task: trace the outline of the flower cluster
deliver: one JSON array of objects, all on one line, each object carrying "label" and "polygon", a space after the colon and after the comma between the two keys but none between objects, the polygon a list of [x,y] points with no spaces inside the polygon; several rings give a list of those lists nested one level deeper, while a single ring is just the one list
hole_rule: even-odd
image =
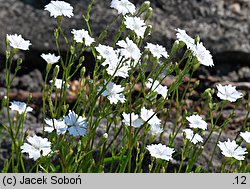
[{"label": "flower cluster", "polygon": [[69,111],[68,115],[66,117],[65,115],[63,119],[46,119],[44,120],[45,122],[48,126],[45,127],[45,131],[49,132],[50,133],[55,130],[56,130],[57,135],[65,134],[68,130],[69,132],[69,134],[75,136],[73,137],[80,136],[84,136],[86,135],[87,125],[86,119],[81,116],[77,115],[74,111]]},{"label": "flower cluster", "polygon": [[[144,129],[144,142],[150,143],[142,148],[141,155],[149,151],[150,156],[168,161],[172,160],[175,151],[173,143],[169,142],[168,146],[162,143],[154,144],[154,140],[157,135],[161,138],[166,127],[161,116],[164,112],[160,112],[160,108],[164,108],[171,92],[177,90],[173,96],[179,99],[178,95],[178,80],[172,82],[177,84],[169,87],[161,84],[165,78],[161,78],[153,72],[148,75],[143,71],[147,69],[147,63],[153,61],[160,69],[170,68],[178,74],[178,64],[173,65],[172,61],[173,49],[170,56],[164,46],[147,42],[146,46],[143,40],[151,31],[151,26],[146,24],[147,19],[142,9],[136,9],[135,5],[127,0],[112,0],[110,6],[115,9],[118,14],[117,18],[122,18],[121,26],[119,32],[125,30],[125,35],[118,33],[112,46],[104,45],[100,36],[97,41],[93,36],[87,19],[85,19],[89,30],[81,29],[71,29],[72,41],[67,40],[60,26],[63,16],[70,18],[74,15],[72,6],[67,2],[55,0],[45,6],[44,10],[49,11],[50,16],[57,19],[58,27],[58,35],[62,34],[70,48],[64,61],[58,48],[57,56],[53,53],[43,53],[39,56],[47,63],[47,77],[53,64],[60,62],[63,69],[62,79],[58,79],[59,68],[57,64],[51,80],[45,80],[44,90],[46,91],[47,81],[51,84],[48,94],[43,100],[44,131],[50,136],[46,139],[36,135],[26,137],[27,142],[19,144],[15,140],[12,147],[18,146],[22,153],[28,153],[29,157],[35,161],[56,152],[59,145],[54,145],[53,141],[67,140],[77,145],[69,150],[78,150],[77,155],[71,160],[70,155],[65,158],[66,164],[71,161],[80,162],[89,158],[89,151],[93,146],[95,132],[102,118],[106,118],[108,122],[107,130],[101,136],[101,141],[96,145],[104,145],[101,152],[105,152],[114,141],[106,145],[106,141],[110,139],[109,134],[110,126],[114,123],[126,131],[126,136],[130,135],[129,139],[124,138],[122,142],[131,145],[138,144],[135,137],[140,135],[140,130]],[[71,107],[66,101],[70,80],[82,64],[77,65],[77,70],[71,70],[71,67],[79,58],[86,49],[91,50],[95,59],[95,72],[92,80],[89,79],[83,87],[87,92],[78,96],[75,106]],[[214,62],[211,54],[200,41],[189,36],[185,30],[177,28],[176,33],[178,49],[186,45],[189,61],[186,65],[198,65],[213,66]],[[195,113],[182,119],[183,124],[187,119],[189,128],[181,130],[181,126],[172,132],[169,140],[182,132],[185,144],[191,144],[191,148],[207,144],[203,140],[204,133],[209,127],[207,122],[209,118]],[[242,147],[237,140],[220,141],[214,146],[221,149],[223,156],[239,160],[244,160],[248,150],[243,145],[250,142],[250,131],[240,132]],[[243,93],[237,91],[235,86],[217,84],[217,97],[223,101],[235,102],[243,97]],[[29,51],[30,41],[23,39],[21,35],[16,34],[12,35],[6,35],[6,44],[16,53],[17,49]],[[13,101],[8,106],[9,110],[18,112],[17,116],[24,116],[34,109],[23,102]],[[139,95],[144,97],[140,102],[136,97],[133,92],[135,84],[142,84],[142,89],[146,88],[149,91],[139,91]],[[14,139],[22,125],[20,123],[15,134],[10,126],[11,135]],[[49,108],[51,119],[46,118],[46,104],[47,100]],[[85,117],[77,114],[73,110],[89,115]],[[211,134],[216,126],[211,120]],[[64,159],[65,152],[59,153]],[[118,115],[122,118],[110,117]],[[87,162],[88,166],[87,170],[92,166]],[[175,128],[179,123],[177,118]],[[87,11],[92,10],[90,5]],[[52,99],[51,92],[55,93]],[[157,65],[162,60],[163,64]],[[85,71],[80,72],[84,76]],[[132,146],[130,150],[138,146]],[[142,162],[141,157],[137,160]],[[186,155],[184,150],[182,156]],[[103,104],[108,107],[103,108]],[[131,160],[127,159],[125,163]],[[77,147],[80,142],[81,146]]]},{"label": "flower cluster", "polygon": [[189,49],[193,51],[194,55],[195,56],[196,56],[200,64],[202,64],[206,66],[212,66],[214,65],[211,53],[205,48],[202,42],[197,42],[192,38],[188,35],[187,34],[185,30],[182,30],[178,28],[177,30],[176,28],[177,33],[176,35],[178,40],[184,42]]},{"label": "flower cluster", "polygon": [[[198,115],[193,115],[185,118],[187,119],[189,123],[189,127],[195,129],[199,129],[206,130],[207,128],[207,123]],[[197,133],[194,133],[194,131],[190,129],[184,129],[183,131],[185,134],[186,138],[192,142],[194,144],[198,143],[196,142],[201,142],[201,143],[203,142],[203,138]]]}]

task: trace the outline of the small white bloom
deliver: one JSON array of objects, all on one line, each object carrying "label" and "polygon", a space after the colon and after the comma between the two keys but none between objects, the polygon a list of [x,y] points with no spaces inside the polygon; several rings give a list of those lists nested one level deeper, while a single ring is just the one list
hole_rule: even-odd
[{"label": "small white bloom", "polygon": [[146,82],[146,87],[150,89],[150,87],[152,91],[155,92],[156,92],[161,95],[165,98],[167,97],[168,90],[167,86],[162,86],[156,79],[153,83],[153,79],[151,78],[149,78],[147,84]]},{"label": "small white bloom", "polygon": [[207,66],[212,66],[214,65],[213,61],[212,56],[209,50],[208,50],[204,47],[203,43],[197,43],[199,44],[195,45],[196,46],[192,49],[194,54],[197,58],[200,64]]},{"label": "small white bloom", "polygon": [[191,129],[185,129],[182,131],[186,133],[186,138],[192,142],[194,144],[198,143],[196,142],[201,142],[202,143],[203,142],[203,138],[198,134],[196,133],[195,135]]},{"label": "small white bloom", "polygon": [[113,47],[105,45],[100,44],[96,47],[95,48],[100,54],[104,59],[114,59],[112,58],[116,59],[117,57],[115,50],[114,51]]},{"label": "small white bloom", "polygon": [[197,58],[200,64],[207,66],[212,66],[214,65],[211,53],[210,52],[210,51],[205,48],[202,42],[195,44],[195,40],[188,35],[187,34],[185,30],[182,30],[178,28],[177,30],[176,28],[177,33],[176,35],[178,40],[184,42],[188,48],[192,50],[194,54]]},{"label": "small white bloom", "polygon": [[11,103],[11,104],[9,108],[11,109],[9,110],[16,111],[20,114],[30,112],[34,109],[26,105],[26,103],[18,101],[14,101],[12,102]]},{"label": "small white bloom", "polygon": [[108,137],[108,133],[104,133],[103,136],[103,138],[107,139]]},{"label": "small white bloom", "polygon": [[125,22],[124,22],[126,26],[126,28],[127,28],[135,32],[137,36],[143,38],[144,36],[145,31],[147,27],[146,28],[145,22],[138,17],[135,17],[125,16]]},{"label": "small white bloom", "polygon": [[240,135],[247,143],[250,143],[250,132],[246,131],[245,132],[241,132]]},{"label": "small white bloom", "polygon": [[[55,85],[56,89],[61,89],[62,85],[66,82],[61,80],[63,79],[56,79],[55,81]],[[53,80],[50,80],[50,83],[53,83]],[[67,84],[67,89],[69,86],[69,84]]]},{"label": "small white bloom", "polygon": [[235,102],[237,99],[242,98],[242,93],[241,93],[237,91],[235,86],[229,85],[223,86],[220,84],[218,85],[217,86],[218,91],[217,95],[220,99],[225,100],[227,100],[231,102]]},{"label": "small white bloom", "polygon": [[140,117],[145,121],[149,121],[147,122],[151,125],[159,125],[161,124],[161,120],[156,116],[155,112],[151,109],[149,109],[149,110],[144,107],[141,109],[141,112]]},{"label": "small white bloom", "polygon": [[[120,86],[122,85],[117,85],[112,82],[109,82],[106,87],[106,89],[102,94],[102,96],[109,96],[106,98],[108,98],[111,104],[117,104],[119,100],[122,104],[123,103],[126,101],[125,97],[122,93],[122,92],[124,89],[125,88]],[[100,88],[99,91],[103,89],[101,88]]]},{"label": "small white bloom", "polygon": [[195,40],[191,37],[188,35],[187,35],[186,31],[178,28],[175,30],[177,31],[176,35],[178,40],[184,42],[186,44],[187,48],[192,49],[196,48],[195,47]]},{"label": "small white bloom", "polygon": [[[123,111],[122,115],[124,119],[123,121],[126,126],[130,126],[137,128],[138,128],[143,124],[143,120],[139,118],[139,116],[133,112],[131,114],[127,114],[124,112]],[[130,119],[131,121],[131,126],[130,124]]]},{"label": "small white bloom", "polygon": [[11,47],[16,48],[22,50],[29,50],[29,47],[31,44],[29,40],[24,40],[21,35],[13,34],[15,35],[8,35],[7,33],[7,39],[9,42]]},{"label": "small white bloom", "polygon": [[73,111],[70,110],[67,116],[64,117],[65,124],[70,128],[68,128],[69,134],[70,134],[74,136],[74,137],[79,136],[85,136],[86,134],[87,125],[86,118],[82,118],[84,117],[78,115]]},{"label": "small white bloom", "polygon": [[60,58],[60,56],[55,56],[55,54],[50,54],[52,53],[44,54],[44,53],[40,56],[49,64],[53,64],[58,62]]},{"label": "small white bloom", "polygon": [[121,50],[120,48],[121,55],[125,57],[126,58],[131,58],[135,60],[135,62],[138,62],[141,56],[141,54],[140,50],[134,42],[127,37],[126,40],[127,41],[122,40],[118,41],[117,44],[119,46],[123,48]]},{"label": "small white bloom", "polygon": [[208,129],[207,128],[207,123],[198,115],[193,115],[185,118],[189,121],[189,126],[192,128],[198,128],[204,130]]},{"label": "small white bloom", "polygon": [[238,160],[243,160],[245,159],[244,154],[247,154],[246,149],[247,148],[242,148],[241,146],[237,145],[235,140],[234,140],[231,142],[229,138],[228,141],[222,142],[219,141],[218,147],[222,150],[222,154],[227,157],[232,157]]},{"label": "small white bloom", "polygon": [[127,0],[112,0],[111,2],[111,6],[109,7],[114,8],[118,11],[118,14],[122,14],[124,15],[128,13],[134,14],[136,10],[135,5],[129,1]]},{"label": "small white bloom", "polygon": [[89,33],[87,33],[89,32],[83,29],[79,30],[77,30],[74,29],[70,32],[74,35],[74,39],[77,43],[81,43],[85,42],[85,45],[88,46],[89,46],[95,41],[94,38],[90,37]]},{"label": "small white bloom", "polygon": [[45,127],[44,130],[50,133],[54,130],[56,130],[57,135],[63,134],[66,133],[68,126],[66,125],[64,120],[54,119],[46,119],[44,120],[45,122],[48,126],[49,127]]},{"label": "small white bloom", "polygon": [[160,143],[161,144],[157,144],[147,145],[146,149],[150,151],[151,156],[162,159],[167,160],[167,161],[172,160],[172,154],[174,153],[174,149],[172,148],[167,147],[167,146]]},{"label": "small white bloom", "polygon": [[52,17],[53,15],[55,19],[57,17],[60,16],[65,16],[70,18],[71,17],[74,15],[73,12],[73,8],[69,3],[62,1],[52,1],[47,5],[46,5],[44,10],[46,10],[50,12],[50,16]]},{"label": "small white bloom", "polygon": [[107,69],[107,73],[110,75],[118,76],[123,78],[127,78],[129,76],[128,74],[129,69],[130,71],[130,67],[127,65],[125,65],[119,66],[118,62],[116,65],[115,62],[111,62],[110,61],[109,66]]},{"label": "small white bloom", "polygon": [[29,136],[27,137],[27,141],[30,143],[25,143],[20,147],[22,151],[22,153],[27,153],[29,154],[29,158],[33,158],[36,161],[41,155],[44,156],[48,155],[51,151],[51,142],[49,142],[47,138],[42,138],[38,136],[34,135],[33,137]]},{"label": "small white bloom", "polygon": [[160,58],[163,56],[163,57],[168,58],[169,56],[165,48],[165,47],[162,46],[157,44],[156,45],[151,43],[147,43],[147,46],[145,48],[149,49],[149,50],[155,58],[159,59]]},{"label": "small white bloom", "polygon": [[150,131],[152,135],[158,135],[162,133],[164,131],[160,124],[151,124],[150,127]]}]

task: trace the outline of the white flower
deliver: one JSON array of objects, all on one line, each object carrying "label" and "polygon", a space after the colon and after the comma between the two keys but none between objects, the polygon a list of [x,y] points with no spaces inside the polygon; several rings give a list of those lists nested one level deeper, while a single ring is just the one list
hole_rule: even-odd
[{"label": "white flower", "polygon": [[140,50],[134,42],[127,37],[126,40],[127,41],[122,40],[118,41],[117,44],[119,46],[123,48],[121,50],[120,48],[121,55],[125,57],[126,58],[131,58],[135,60],[135,62],[138,62],[141,56],[141,54]]},{"label": "white flower", "polygon": [[55,56],[55,54],[50,54],[52,53],[44,54],[44,53],[40,56],[49,64],[53,64],[58,62],[60,58],[60,56]]},{"label": "white flower", "polygon": [[[123,121],[126,126],[130,126],[137,128],[138,128],[143,124],[143,120],[139,118],[139,116],[133,112],[131,114],[127,114],[124,112],[123,111],[122,115],[124,119]],[[131,121],[131,126],[130,124],[130,119]]]},{"label": "white flower", "polygon": [[147,46],[145,48],[149,49],[149,50],[155,58],[159,59],[160,58],[163,56],[163,57],[168,58],[169,56],[165,48],[165,47],[162,46],[157,44],[156,45],[151,43],[147,43]]},{"label": "white flower", "polygon": [[164,131],[160,124],[151,124],[150,127],[150,131],[152,135],[158,135],[162,133]]},{"label": "white flower", "polygon": [[212,56],[209,50],[206,49],[203,45],[203,43],[197,43],[199,44],[195,45],[196,46],[192,49],[194,54],[197,58],[200,64],[207,66],[212,66],[214,65],[213,61]]},{"label": "white flower", "polygon": [[196,133],[195,135],[191,129],[185,129],[182,131],[186,133],[186,138],[192,142],[194,144],[198,143],[196,142],[201,142],[202,143],[203,142],[203,138],[198,134]]},{"label": "white flower", "polygon": [[[111,63],[113,62],[109,63],[109,67],[107,69],[107,73],[110,75],[119,76],[123,78],[127,78],[129,76],[128,74],[129,69],[130,71],[130,67],[128,65],[124,65],[120,66],[118,65],[120,64],[115,64],[115,62]],[[119,66],[119,68],[117,67]]]},{"label": "white flower", "polygon": [[56,130],[57,135],[63,134],[66,133],[68,127],[65,123],[64,120],[54,119],[46,119],[44,120],[45,122],[48,126],[49,127],[45,127],[44,130],[50,133],[54,130]]},{"label": "white flower", "polygon": [[175,30],[177,31],[176,35],[178,40],[184,42],[186,44],[187,48],[194,49],[195,47],[195,40],[191,37],[188,35],[187,34],[185,30],[182,30],[178,28]]},{"label": "white flower", "polygon": [[34,109],[26,105],[26,103],[18,101],[14,101],[12,102],[11,103],[11,104],[9,108],[11,109],[9,110],[16,111],[20,114],[30,112]]},{"label": "white flower", "polygon": [[116,53],[113,48],[113,47],[105,45],[100,44],[96,47],[95,48],[100,54],[104,59],[117,59],[117,57]]},{"label": "white flower", "polygon": [[24,40],[21,35],[13,34],[15,35],[8,35],[7,33],[7,39],[9,42],[11,47],[16,48],[22,50],[29,50],[29,47],[31,44],[29,40]]},{"label": "white flower", "polygon": [[103,136],[104,139],[107,139],[109,135],[107,134],[109,133],[104,133]]},{"label": "white flower", "polygon": [[250,132],[244,131],[246,132],[241,132],[240,135],[247,143],[250,143]]},{"label": "white flower", "polygon": [[217,95],[220,99],[225,100],[227,100],[231,102],[235,102],[237,99],[242,98],[242,93],[241,93],[237,91],[235,86],[229,85],[223,86],[220,84],[218,85],[217,86],[218,91]]},{"label": "white flower", "polygon": [[175,30],[179,33],[176,34],[178,40],[184,42],[188,48],[192,50],[194,54],[197,58],[200,64],[207,66],[212,66],[214,65],[211,53],[210,52],[210,51],[205,48],[202,42],[195,44],[195,40],[188,35],[187,34],[185,30],[178,29]]},{"label": "white flower", "polygon": [[147,122],[151,125],[156,125],[154,124],[159,125],[161,124],[161,121],[156,115],[152,109],[149,110],[144,107],[141,109],[141,112],[140,117],[145,121],[149,121]]},{"label": "white flower", "polygon": [[198,128],[204,130],[208,129],[207,128],[207,123],[203,120],[201,119],[203,118],[198,115],[193,115],[185,118],[189,121],[189,126],[192,128]]},{"label": "white flower", "polygon": [[[66,82],[61,80],[62,79],[56,79],[55,82],[55,86],[57,89],[61,89],[62,85]],[[53,80],[50,80],[50,83],[53,83]],[[69,86],[69,84],[67,84],[67,89]]]},{"label": "white flower", "polygon": [[172,154],[174,153],[174,149],[172,148],[167,147],[166,145],[158,144],[154,144],[150,145],[147,145],[146,149],[150,151],[151,156],[162,159],[167,160],[167,161],[172,160]]},{"label": "white flower", "polygon": [[48,155],[51,151],[51,142],[49,142],[47,138],[42,138],[38,136],[34,135],[33,137],[29,136],[27,137],[27,141],[31,144],[25,143],[20,147],[22,149],[22,153],[27,153],[29,154],[29,158],[33,158],[36,161],[41,155],[44,156]]},{"label": "white flower", "polygon": [[219,141],[218,147],[222,150],[222,154],[227,157],[232,157],[238,160],[243,160],[246,158],[242,155],[247,154],[246,149],[247,148],[242,148],[241,146],[237,145],[235,140],[234,140],[231,142],[229,138],[228,141],[222,142]]},{"label": "white flower", "polygon": [[[124,103],[126,99],[125,98],[123,94],[121,93],[124,89],[125,88],[120,86],[122,85],[117,85],[112,82],[109,82],[106,87],[106,89],[102,94],[102,96],[109,96],[106,98],[108,98],[111,104],[117,104],[119,100],[122,103]],[[100,87],[99,92],[101,89]]]},{"label": "white flower", "polygon": [[135,5],[129,1],[127,0],[112,0],[111,2],[111,6],[109,7],[114,8],[118,11],[118,14],[122,14],[124,15],[128,13],[134,14],[136,10]]},{"label": "white flower", "polygon": [[68,128],[69,134],[70,134],[74,136],[74,137],[79,136],[85,136],[86,134],[87,125],[86,118],[81,117],[83,116],[78,116],[75,112],[70,110],[67,116],[64,117],[65,124],[70,127]]},{"label": "white flower", "polygon": [[138,17],[135,17],[125,16],[125,22],[124,22],[126,26],[126,28],[130,29],[135,32],[137,36],[143,38],[144,36],[145,31],[147,27],[146,28],[145,22]]},{"label": "white flower", "polygon": [[147,84],[146,82],[146,87],[150,89],[150,87],[152,91],[155,92],[156,92],[161,95],[165,98],[167,97],[168,90],[167,86],[162,86],[156,79],[153,84],[153,79],[149,78]]},{"label": "white flower", "polygon": [[74,15],[73,12],[73,8],[69,3],[62,1],[52,1],[47,5],[46,5],[44,10],[46,10],[50,12],[50,14],[51,18],[53,15],[55,19],[57,17],[60,16],[66,16],[70,18],[71,17]]},{"label": "white flower", "polygon": [[88,32],[89,31],[83,30],[85,29],[77,30],[73,29],[71,32],[74,36],[74,40],[78,43],[82,43],[84,41],[86,46],[90,46],[95,40],[91,37],[90,36]]}]

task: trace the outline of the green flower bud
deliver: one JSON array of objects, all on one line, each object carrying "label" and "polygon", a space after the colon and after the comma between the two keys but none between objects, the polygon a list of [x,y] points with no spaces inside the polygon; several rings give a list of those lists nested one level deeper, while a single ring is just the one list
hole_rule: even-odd
[{"label": "green flower bud", "polygon": [[150,2],[149,1],[145,1],[141,6],[138,11],[136,15],[136,16],[140,16],[143,12],[147,11],[150,7]]},{"label": "green flower bud", "polygon": [[8,60],[10,56],[10,51],[8,50],[5,51],[6,56],[6,60]]},{"label": "green flower bud", "polygon": [[150,7],[149,6],[147,13],[145,14],[144,21],[145,21],[152,15],[153,11],[154,10]]},{"label": "green flower bud", "polygon": [[58,65],[56,65],[53,72],[53,80],[55,80],[57,78],[60,68]]},{"label": "green flower bud", "polygon": [[86,69],[87,68],[83,67],[82,68],[80,71],[80,77],[82,78],[84,75],[86,71]]},{"label": "green flower bud", "polygon": [[59,36],[59,31],[60,30],[56,29],[54,31],[54,36],[57,41]]},{"label": "green flower bud", "polygon": [[148,25],[146,29],[144,34],[144,38],[150,35],[151,35],[152,31],[152,25]]},{"label": "green flower bud", "polygon": [[71,46],[70,47],[70,51],[72,55],[75,53],[75,47]]}]

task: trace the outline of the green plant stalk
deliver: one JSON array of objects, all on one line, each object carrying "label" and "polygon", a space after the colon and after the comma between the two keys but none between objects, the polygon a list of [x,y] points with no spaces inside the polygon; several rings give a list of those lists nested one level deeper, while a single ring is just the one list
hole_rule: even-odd
[{"label": "green plant stalk", "polygon": [[221,135],[225,126],[226,126],[231,119],[234,114],[235,113],[231,113],[229,116],[221,126],[220,129],[220,131],[215,144],[213,149],[212,153],[208,166],[208,170],[209,170],[212,164],[212,162],[216,149],[218,143]]}]

